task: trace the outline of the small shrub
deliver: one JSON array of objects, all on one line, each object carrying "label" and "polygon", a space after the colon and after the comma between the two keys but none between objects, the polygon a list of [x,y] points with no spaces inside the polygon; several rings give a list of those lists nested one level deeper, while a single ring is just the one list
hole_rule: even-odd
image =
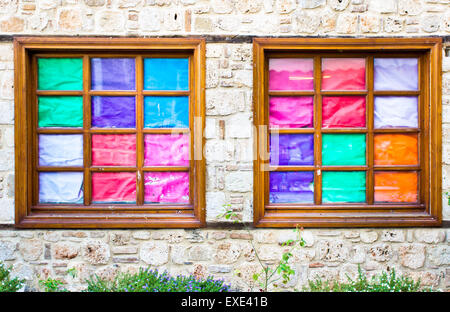
[{"label": "small shrub", "polygon": [[112,282],[101,278],[96,275],[87,280],[88,288],[84,291],[91,292],[225,292],[229,291],[229,285],[225,285],[222,280],[215,280],[211,277],[204,279],[196,279],[193,275],[185,276],[179,275],[175,277],[170,276],[167,272],[159,273],[155,270],[140,268],[139,272],[134,274],[124,273],[119,273]]},{"label": "small shrub", "polygon": [[47,292],[68,292],[68,290],[62,287],[63,284],[64,283],[59,280],[48,277],[46,280],[39,280],[39,285],[44,288],[44,291]]},{"label": "small shrub", "polygon": [[0,292],[17,292],[23,285],[25,281],[24,279],[15,278],[11,278],[10,274],[11,272],[11,267],[7,267],[2,263],[0,263]]}]

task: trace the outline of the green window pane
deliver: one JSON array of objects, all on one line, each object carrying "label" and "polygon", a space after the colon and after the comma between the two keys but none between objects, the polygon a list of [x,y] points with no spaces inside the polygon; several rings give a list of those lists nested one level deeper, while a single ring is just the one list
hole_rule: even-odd
[{"label": "green window pane", "polygon": [[83,60],[80,58],[38,58],[38,90],[82,90],[83,86]]},{"label": "green window pane", "polygon": [[322,139],[322,164],[326,166],[351,165],[351,166],[364,165],[366,164],[366,141],[365,134],[323,134]]},{"label": "green window pane", "polygon": [[40,96],[38,99],[38,127],[83,127],[83,98],[80,96]]},{"label": "green window pane", "polygon": [[352,202],[366,202],[366,172],[351,171],[347,172],[331,171],[323,171],[322,180],[322,203],[329,203]]}]

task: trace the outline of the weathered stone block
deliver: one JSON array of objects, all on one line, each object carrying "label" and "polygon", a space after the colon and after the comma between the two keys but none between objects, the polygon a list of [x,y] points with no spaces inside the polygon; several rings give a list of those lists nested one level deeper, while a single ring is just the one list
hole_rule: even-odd
[{"label": "weathered stone block", "polygon": [[31,240],[25,239],[27,240],[22,240],[19,244],[19,251],[25,261],[34,261],[39,259],[43,252],[43,245],[41,241],[39,240]]},{"label": "weathered stone block", "polygon": [[77,245],[69,243],[57,243],[53,245],[53,256],[55,259],[64,260],[69,260],[74,258],[78,256],[79,251],[79,247]]},{"label": "weathered stone block", "polygon": [[350,252],[349,245],[345,242],[341,240],[320,240],[317,242],[316,249],[318,254],[318,258],[325,261],[334,262],[342,262],[346,261],[348,257]]},{"label": "weathered stone block", "polygon": [[228,264],[235,263],[238,259],[241,254],[241,250],[240,245],[236,243],[225,242],[223,243],[218,244],[214,252],[213,257],[216,263],[223,264]]},{"label": "weathered stone block", "polygon": [[418,244],[409,244],[407,245],[400,246],[398,251],[400,263],[405,267],[413,269],[417,269],[423,266],[425,261],[425,246]]},{"label": "weathered stone block", "polygon": [[391,246],[387,244],[378,244],[370,248],[369,253],[370,257],[374,260],[380,262],[385,262],[391,260],[393,256],[393,250]]},{"label": "weathered stone block", "polygon": [[17,248],[17,244],[10,241],[0,241],[0,261],[10,260],[14,260],[16,258],[15,253],[15,252]]},{"label": "weathered stone block", "polygon": [[90,263],[95,265],[108,263],[110,256],[110,250],[109,246],[101,241],[95,240],[89,240],[82,244],[82,251],[84,259]]},{"label": "weathered stone block", "polygon": [[140,252],[140,256],[141,260],[150,265],[158,266],[167,263],[169,258],[169,248],[167,243],[163,242],[146,242],[141,245]]}]

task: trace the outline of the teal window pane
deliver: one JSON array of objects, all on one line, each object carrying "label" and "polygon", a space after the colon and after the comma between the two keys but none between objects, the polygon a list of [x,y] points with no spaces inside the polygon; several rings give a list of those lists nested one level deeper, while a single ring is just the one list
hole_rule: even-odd
[{"label": "teal window pane", "polygon": [[366,171],[351,171],[347,172],[337,171],[322,171],[322,203],[338,203],[361,202],[366,202]]},{"label": "teal window pane", "polygon": [[83,60],[80,58],[38,58],[38,90],[83,90]]},{"label": "teal window pane", "polygon": [[38,127],[83,127],[83,98],[80,96],[40,96],[38,99]]},{"label": "teal window pane", "polygon": [[189,128],[189,99],[187,96],[177,97],[149,96],[144,97],[144,127],[149,128]]},{"label": "teal window pane", "polygon": [[189,90],[189,65],[188,58],[146,58],[144,61],[144,90]]},{"label": "teal window pane", "polygon": [[365,134],[322,134],[322,165],[327,166],[332,166],[347,165],[351,166],[366,165],[366,138]]}]

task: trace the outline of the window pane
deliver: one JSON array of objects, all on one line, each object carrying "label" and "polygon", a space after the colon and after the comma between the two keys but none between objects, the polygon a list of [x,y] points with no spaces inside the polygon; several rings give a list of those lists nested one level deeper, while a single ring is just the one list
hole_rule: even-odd
[{"label": "window pane", "polygon": [[366,138],[365,134],[322,134],[322,164],[326,166],[345,165],[366,165]]},{"label": "window pane", "polygon": [[287,58],[283,59],[269,59],[269,90],[314,90],[313,69],[313,59],[291,58]]},{"label": "window pane", "polygon": [[269,104],[269,123],[270,127],[291,128],[313,127],[313,97],[270,97]]},{"label": "window pane", "polygon": [[67,134],[58,134],[52,135],[41,134],[39,137],[39,166],[83,166],[83,134],[78,134],[73,135]]},{"label": "window pane", "polygon": [[355,172],[322,171],[322,202],[325,203],[354,202],[366,202],[366,172],[361,172],[353,171]]},{"label": "window pane", "polygon": [[107,128],[136,128],[135,117],[135,97],[102,96],[92,96],[92,127]]},{"label": "window pane", "polygon": [[418,128],[418,97],[397,97],[391,96],[385,97],[378,96],[380,97],[375,97],[374,106],[375,104],[374,118],[375,128],[400,127],[407,127]]},{"label": "window pane", "polygon": [[80,58],[38,58],[37,62],[38,64],[38,90],[83,90],[83,60]]},{"label": "window pane", "polygon": [[374,58],[374,90],[417,90],[418,86],[418,62],[417,58]]},{"label": "window pane", "polygon": [[39,203],[83,203],[83,172],[39,172]]},{"label": "window pane", "polygon": [[182,97],[168,97],[148,96],[144,98],[144,127],[149,128],[189,128],[189,97],[184,96]]},{"label": "window pane", "polygon": [[324,58],[322,61],[322,90],[365,90],[365,58]]},{"label": "window pane", "polygon": [[83,127],[83,98],[80,96],[38,96],[38,127]]},{"label": "window pane", "polygon": [[270,203],[314,203],[314,172],[270,172]]},{"label": "window pane", "polygon": [[135,90],[135,81],[136,77],[135,70],[135,58],[91,58],[91,85],[92,90]]},{"label": "window pane", "polygon": [[174,203],[189,204],[189,172],[147,172],[145,175],[145,203]]},{"label": "window pane", "polygon": [[366,127],[366,100],[364,96],[340,96],[338,97],[323,97],[322,108],[322,126],[325,128],[348,127]]},{"label": "window pane", "polygon": [[144,166],[189,166],[189,135],[179,134],[151,134],[149,135],[145,135],[144,144]]},{"label": "window pane", "polygon": [[112,203],[136,203],[136,172],[104,172],[100,173],[96,172],[92,174],[92,202],[97,203],[105,202]]},{"label": "window pane", "polygon": [[313,134],[283,134],[277,135],[271,134],[270,151],[270,165],[314,165],[314,139]]},{"label": "window pane", "polygon": [[417,134],[378,134],[374,136],[374,150],[375,154],[374,159],[375,165],[418,165],[418,141]]},{"label": "window pane", "polygon": [[189,63],[187,58],[146,58],[144,61],[144,90],[189,90]]},{"label": "window pane", "polygon": [[415,172],[376,172],[374,175],[375,185],[374,198],[376,202],[417,202],[418,198],[418,174]]},{"label": "window pane", "polygon": [[125,135],[117,135],[113,134],[109,135],[95,134],[92,137],[92,166],[136,166],[136,138],[135,134]]}]

